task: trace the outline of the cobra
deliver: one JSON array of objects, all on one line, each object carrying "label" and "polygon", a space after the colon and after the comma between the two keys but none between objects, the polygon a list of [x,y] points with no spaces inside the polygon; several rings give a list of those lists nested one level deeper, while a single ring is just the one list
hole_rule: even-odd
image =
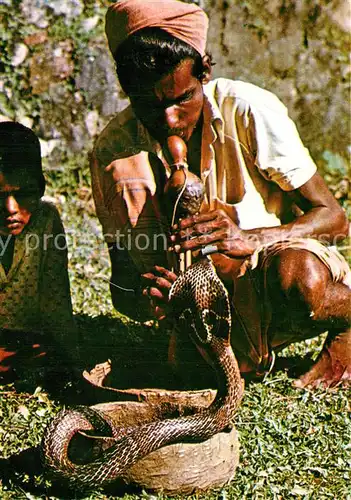
[{"label": "cobra", "polygon": [[[84,487],[104,486],[114,481],[138,460],[161,447],[186,440],[203,441],[231,425],[242,396],[243,386],[238,365],[230,344],[231,317],[228,293],[218,276],[210,259],[203,257],[179,275],[171,288],[169,298],[178,326],[187,331],[198,350],[216,371],[218,383],[216,398],[207,408],[195,409],[192,415],[168,419],[160,404],[158,420],[131,428],[118,428],[103,412],[87,407],[80,407],[62,410],[52,421],[45,430],[41,446],[44,467],[55,476]],[[80,431],[93,431],[105,434],[109,447],[89,463],[79,464],[72,461],[69,456],[69,446],[73,437]]]}]

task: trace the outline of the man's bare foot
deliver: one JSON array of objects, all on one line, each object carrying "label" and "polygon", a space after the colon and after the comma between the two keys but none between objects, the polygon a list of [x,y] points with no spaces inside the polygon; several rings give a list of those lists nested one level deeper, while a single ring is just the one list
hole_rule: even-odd
[{"label": "man's bare foot", "polygon": [[293,383],[294,387],[301,388],[314,388],[320,386],[325,388],[343,385],[351,385],[351,329],[347,332],[336,335],[329,334],[324,345],[322,350],[315,363],[310,370]]},{"label": "man's bare foot", "polygon": [[112,370],[111,365],[111,361],[107,360],[106,362],[98,364],[89,372],[86,370],[84,370],[83,375],[84,378],[93,385],[101,387],[107,385],[106,383],[107,377]]}]

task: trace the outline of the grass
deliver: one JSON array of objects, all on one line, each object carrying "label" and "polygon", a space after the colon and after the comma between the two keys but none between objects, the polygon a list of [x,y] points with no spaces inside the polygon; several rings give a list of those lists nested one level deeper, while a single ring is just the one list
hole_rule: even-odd
[{"label": "grass", "polygon": [[[287,370],[281,369],[271,374],[265,381],[248,385],[236,420],[241,446],[240,466],[232,483],[222,490],[189,497],[193,499],[327,499],[350,500],[351,450],[350,390],[329,390],[303,391],[292,388]],[[70,275],[74,308],[89,362],[94,363],[112,357],[118,368],[121,383],[128,381],[132,386],[147,381],[159,386],[167,383],[167,371],[159,376],[166,351],[167,340],[156,327],[143,325],[128,320],[114,311],[110,300],[108,280],[110,271],[108,256],[102,241],[100,228],[96,218],[86,175],[81,175],[74,191],[63,184],[49,171],[51,180],[48,192],[55,195],[67,230],[70,244]],[[74,498],[73,494],[51,486],[38,464],[36,449],[47,423],[61,406],[38,387],[33,393],[17,393],[12,385],[0,387],[0,499]],[[308,354],[314,358],[321,347],[323,339],[319,338],[294,345],[282,352],[282,356],[293,358]],[[77,498],[94,499],[112,498],[112,494],[97,490],[87,495],[77,495]],[[146,492],[120,495],[122,499],[147,498]]]}]

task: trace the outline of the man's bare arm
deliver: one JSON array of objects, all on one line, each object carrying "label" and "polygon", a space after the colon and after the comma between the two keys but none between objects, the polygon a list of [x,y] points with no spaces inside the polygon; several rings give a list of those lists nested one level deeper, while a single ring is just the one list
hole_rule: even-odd
[{"label": "man's bare arm", "polygon": [[263,242],[276,239],[313,237],[319,239],[324,243],[329,244],[335,244],[347,237],[348,231],[348,222],[345,214],[343,210],[328,188],[320,174],[316,173],[312,178],[299,188],[288,193],[297,206],[305,213],[288,224],[273,228],[267,228],[248,231],[250,233],[257,234]]},{"label": "man's bare arm", "polygon": [[112,265],[112,274],[110,285],[112,299],[115,309],[133,319],[139,321],[146,321],[152,319],[163,320],[167,315],[168,311],[167,309],[169,290],[176,278],[176,274],[160,266],[156,266],[149,272],[141,275],[130,258],[127,250],[121,249],[112,245],[109,249],[110,257]]},{"label": "man's bare arm", "polygon": [[127,250],[117,248],[113,244],[109,249],[112,270],[112,274],[110,284],[111,295],[113,304],[116,310],[125,315],[137,321],[146,321],[152,319],[150,308],[150,300],[142,294],[142,279],[139,272],[130,258]]},{"label": "man's bare arm", "polygon": [[275,227],[246,230],[240,229],[221,209],[193,216],[181,221],[172,238],[176,251],[195,250],[200,249],[207,245],[216,245],[219,252],[231,257],[239,258],[251,255],[260,245],[274,241],[292,238],[314,237],[327,244],[335,244],[345,238],[348,233],[348,222],[344,212],[329,190],[322,177],[317,172],[309,181],[299,188],[289,193],[293,200],[303,211],[303,215],[297,217],[292,222]]}]

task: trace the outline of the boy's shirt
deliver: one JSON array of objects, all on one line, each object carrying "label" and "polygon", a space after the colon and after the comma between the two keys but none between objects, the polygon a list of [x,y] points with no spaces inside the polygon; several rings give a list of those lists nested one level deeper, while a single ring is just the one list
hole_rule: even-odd
[{"label": "boy's shirt", "polygon": [[4,329],[45,332],[51,332],[58,340],[73,329],[73,319],[68,272],[67,246],[63,226],[56,208],[48,202],[42,201],[33,215],[29,223],[21,234],[16,237],[12,264],[7,273],[0,262],[0,328]]}]

